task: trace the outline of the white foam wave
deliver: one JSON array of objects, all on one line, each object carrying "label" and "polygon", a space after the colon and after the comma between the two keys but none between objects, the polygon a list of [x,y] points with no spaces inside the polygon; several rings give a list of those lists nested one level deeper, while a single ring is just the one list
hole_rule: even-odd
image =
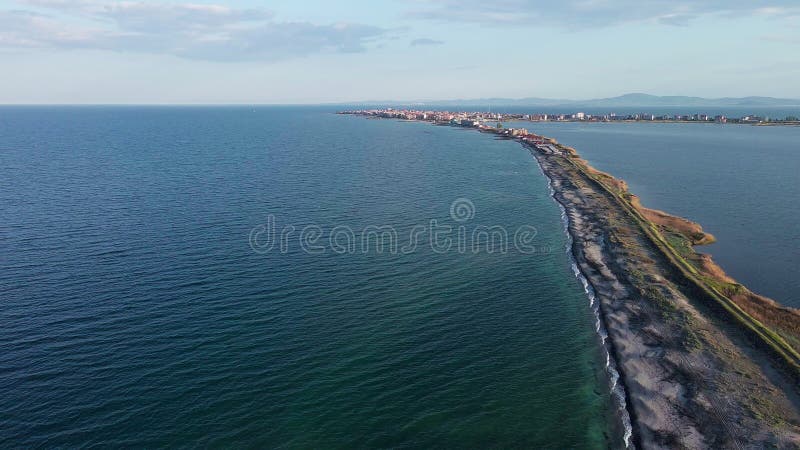
[{"label": "white foam wave", "polygon": [[595,330],[600,338],[606,359],[605,368],[609,378],[610,391],[615,399],[624,432],[623,437],[625,448],[632,448],[632,425],[630,415],[628,411],[624,386],[619,381],[620,376],[610,352],[608,341],[608,334],[602,321],[599,307],[594,290],[588,280],[581,272],[572,250],[573,240],[572,236],[569,232],[569,218],[565,208],[555,197],[555,191],[552,185],[552,181],[545,173],[535,156],[534,156],[541,173],[546,179],[550,195],[559,207],[561,211],[561,217],[567,239],[566,252],[570,261],[570,265],[575,276],[580,281],[589,300],[589,305],[595,316]]}]

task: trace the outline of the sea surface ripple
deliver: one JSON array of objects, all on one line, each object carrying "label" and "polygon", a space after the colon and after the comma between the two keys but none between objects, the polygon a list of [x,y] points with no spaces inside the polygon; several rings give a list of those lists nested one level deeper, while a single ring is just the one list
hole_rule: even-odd
[{"label": "sea surface ripple", "polygon": [[[99,446],[128,447],[204,446],[329,447],[511,447],[600,448],[618,445],[621,436],[592,310],[582,288],[571,272],[559,210],[530,154],[518,144],[445,127],[338,116],[321,107],[4,107],[0,109],[0,401],[0,445],[6,448]],[[369,225],[393,225],[401,236],[433,218],[455,227],[448,208],[456,198],[468,198],[475,206],[475,217],[464,225],[536,226],[536,245],[555,250],[535,253],[435,252],[423,244],[407,255],[370,252],[308,254],[292,239],[286,252],[257,253],[249,246],[248,233],[274,215],[276,226],[347,226],[358,231]]]}]

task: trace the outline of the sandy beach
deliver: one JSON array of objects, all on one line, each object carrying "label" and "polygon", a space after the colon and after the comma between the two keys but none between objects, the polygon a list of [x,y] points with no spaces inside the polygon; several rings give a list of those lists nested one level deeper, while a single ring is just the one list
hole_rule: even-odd
[{"label": "sandy beach", "polygon": [[[793,374],[715,307],[697,295],[676,272],[674,265],[653,244],[640,225],[596,179],[604,179],[606,186],[626,191],[625,183],[613,183],[608,175],[595,172],[572,151],[567,152],[570,156],[542,152],[527,144],[551,182],[555,199],[564,207],[568,218],[568,229],[573,241],[572,250],[580,270],[592,286],[599,303],[601,318],[609,335],[609,349],[616,361],[627,396],[627,407],[633,423],[633,444],[646,448],[762,448],[766,447],[795,448],[800,445],[800,398]],[[714,237],[704,237],[699,227],[691,226],[693,243],[711,241]]]}]

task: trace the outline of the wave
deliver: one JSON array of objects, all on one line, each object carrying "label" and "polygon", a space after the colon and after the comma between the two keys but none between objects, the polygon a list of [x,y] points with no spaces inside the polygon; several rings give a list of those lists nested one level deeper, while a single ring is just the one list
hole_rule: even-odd
[{"label": "wave", "polygon": [[623,441],[626,449],[632,448],[632,424],[630,414],[627,408],[626,394],[624,385],[618,381],[620,377],[616,362],[612,356],[607,331],[602,321],[600,307],[594,290],[590,283],[580,270],[572,248],[574,240],[569,231],[569,218],[565,208],[556,198],[551,178],[547,176],[534,154],[534,158],[540,171],[547,181],[548,189],[551,197],[561,210],[561,219],[564,231],[567,238],[566,251],[574,276],[580,281],[589,300],[589,305],[595,317],[595,330],[600,339],[605,356],[605,368],[609,381],[610,391],[617,404],[619,417],[623,430]]}]

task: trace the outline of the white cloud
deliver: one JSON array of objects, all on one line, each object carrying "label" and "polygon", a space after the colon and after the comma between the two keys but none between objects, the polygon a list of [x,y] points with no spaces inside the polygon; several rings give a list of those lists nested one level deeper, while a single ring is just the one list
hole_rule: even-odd
[{"label": "white cloud", "polygon": [[420,39],[415,39],[410,42],[410,46],[414,47],[417,46],[433,46],[445,44],[442,40],[438,40],[427,38],[418,38]]},{"label": "white cloud", "polygon": [[800,44],[800,36],[792,35],[766,35],[759,38],[764,41],[780,43],[789,44]]},{"label": "white cloud", "polygon": [[797,16],[800,12],[800,7],[795,0],[754,1],[750,0],[709,0],[699,1],[677,0],[564,0],[557,2],[542,0],[499,0],[492,2],[480,0],[417,0],[419,6],[407,12],[407,17],[411,18],[453,22],[468,22],[499,26],[524,26],[539,27],[545,25],[565,26],[570,28],[611,26],[635,22],[649,22],[676,25],[685,25],[691,20],[700,16],[715,15],[734,17],[746,14],[758,14],[777,17]]},{"label": "white cloud", "polygon": [[187,58],[224,61],[272,61],[300,57],[316,53],[335,52],[361,52],[386,35],[387,30],[367,25],[342,23],[319,25],[306,22],[278,22],[271,11],[263,9],[246,9],[210,4],[175,3],[129,1],[117,2],[105,0],[25,0],[23,3],[34,10],[0,10],[0,47],[10,48],[31,47],[62,49],[96,49],[125,52],[142,52],[174,55]]}]

